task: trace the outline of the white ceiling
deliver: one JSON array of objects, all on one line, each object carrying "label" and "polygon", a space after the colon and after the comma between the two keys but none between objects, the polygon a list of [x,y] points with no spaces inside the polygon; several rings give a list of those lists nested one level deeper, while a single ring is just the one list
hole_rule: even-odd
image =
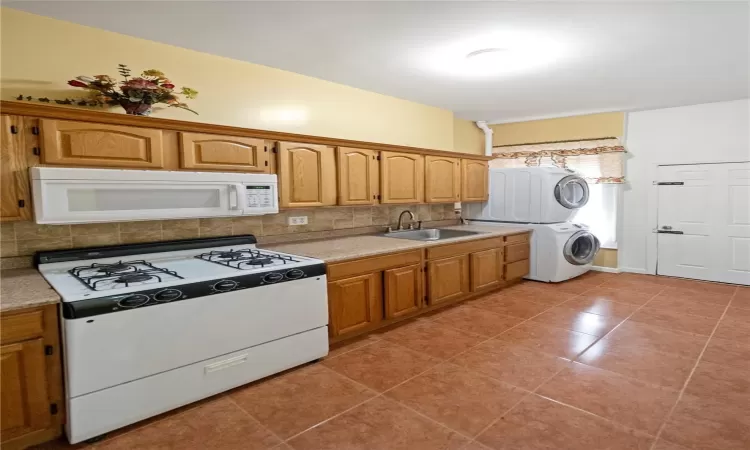
[{"label": "white ceiling", "polygon": [[[646,109],[735,99],[749,97],[750,9],[748,1],[670,2],[455,2],[248,2],[194,1],[141,3],[121,1],[78,2],[74,1],[3,1],[3,6],[227,57],[275,67],[389,95],[450,109],[462,118],[497,122],[605,111]],[[487,37],[499,33],[519,33],[523,42],[559,51],[557,58],[527,70],[486,77],[471,77],[451,69],[463,67],[465,60],[435,61],[444,49],[473,40],[467,50],[507,45]]]}]

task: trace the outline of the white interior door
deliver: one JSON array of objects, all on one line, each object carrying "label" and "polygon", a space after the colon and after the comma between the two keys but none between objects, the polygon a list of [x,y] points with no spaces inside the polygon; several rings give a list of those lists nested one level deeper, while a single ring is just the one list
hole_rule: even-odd
[{"label": "white interior door", "polygon": [[726,163],[722,164],[659,166],[657,243],[658,247],[658,258],[657,273],[662,275],[750,285],[750,163]]}]

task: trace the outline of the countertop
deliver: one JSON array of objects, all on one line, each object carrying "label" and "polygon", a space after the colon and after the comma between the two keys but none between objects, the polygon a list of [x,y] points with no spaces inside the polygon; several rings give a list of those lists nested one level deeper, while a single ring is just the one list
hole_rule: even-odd
[{"label": "countertop", "polygon": [[377,255],[466,241],[517,234],[531,231],[531,229],[523,227],[497,227],[474,225],[458,225],[460,226],[439,227],[443,229],[449,229],[481,232],[479,234],[435,241],[420,241],[392,238],[376,235],[363,235],[288,243],[261,245],[259,247],[274,251],[295,254],[320,259],[329,263],[372,256]]},{"label": "countertop", "polygon": [[10,269],[0,271],[0,312],[4,312],[35,307],[48,304],[60,303],[60,298],[56,291],[51,287],[37,270],[30,268],[24,268],[22,269]]}]

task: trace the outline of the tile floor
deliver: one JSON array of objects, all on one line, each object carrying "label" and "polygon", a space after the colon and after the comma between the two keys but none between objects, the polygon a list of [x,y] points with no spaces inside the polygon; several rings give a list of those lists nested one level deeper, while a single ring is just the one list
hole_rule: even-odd
[{"label": "tile floor", "polygon": [[[557,449],[725,450],[750,448],[750,288],[640,275],[595,273],[558,285],[527,282],[336,347],[327,358],[115,432],[101,442],[82,447],[98,450],[129,449],[179,449],[412,450],[443,449],[486,450]],[[70,448],[62,443],[51,443],[41,448]]]}]

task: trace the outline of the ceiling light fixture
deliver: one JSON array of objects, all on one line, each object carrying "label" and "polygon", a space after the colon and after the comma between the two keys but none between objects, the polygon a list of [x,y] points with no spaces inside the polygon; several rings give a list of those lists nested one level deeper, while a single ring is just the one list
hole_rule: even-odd
[{"label": "ceiling light fixture", "polygon": [[451,43],[435,50],[420,60],[434,72],[465,78],[476,78],[509,76],[549,67],[564,55],[564,46],[558,41],[538,33],[520,32],[502,32],[489,34]]}]

